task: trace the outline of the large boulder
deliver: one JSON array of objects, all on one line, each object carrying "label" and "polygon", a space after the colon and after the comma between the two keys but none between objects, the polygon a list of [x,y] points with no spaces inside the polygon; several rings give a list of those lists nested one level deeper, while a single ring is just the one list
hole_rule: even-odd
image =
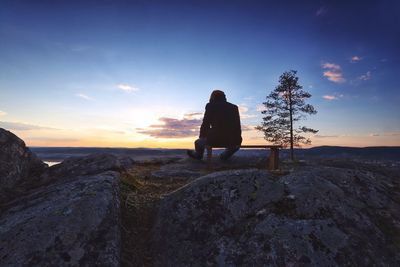
[{"label": "large boulder", "polygon": [[30,194],[13,201],[0,217],[0,266],[119,266],[120,236],[119,224],[120,216],[119,193],[119,173],[111,171],[98,174],[74,177],[69,179],[63,179],[50,185],[36,189]]},{"label": "large boulder", "polygon": [[22,140],[12,133],[4,129],[0,128],[0,198],[0,202],[14,194],[17,187],[24,183],[33,184],[45,169],[47,165],[37,158],[35,154],[30,151],[26,146],[23,140]]},{"label": "large boulder", "polygon": [[400,199],[398,190],[389,178],[381,175],[363,171],[326,167],[304,167],[288,175],[279,177],[261,170],[241,170],[220,172],[201,177],[190,184],[166,196],[161,202],[155,226],[153,230],[154,246],[153,256],[156,266],[299,266],[303,265],[318,266],[395,266],[400,260]]}]

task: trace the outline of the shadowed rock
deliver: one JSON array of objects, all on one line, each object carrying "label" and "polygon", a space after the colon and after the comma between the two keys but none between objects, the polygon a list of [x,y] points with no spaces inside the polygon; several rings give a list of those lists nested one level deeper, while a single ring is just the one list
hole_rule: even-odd
[{"label": "shadowed rock", "polygon": [[13,202],[11,207],[2,213],[0,220],[0,266],[118,266],[120,250],[119,213],[119,197],[118,182],[119,174],[115,172],[106,172],[96,175],[77,177],[37,189],[32,193]]},{"label": "shadowed rock", "polygon": [[120,171],[130,167],[134,162],[129,158],[120,158],[107,154],[96,154],[85,157],[67,159],[62,163],[49,168],[27,149],[23,141],[8,131],[0,129],[0,191],[12,192],[12,198],[2,198],[8,201],[1,203],[0,228],[0,266],[120,266],[120,200],[119,187]]},{"label": "shadowed rock", "polygon": [[37,181],[37,179],[45,169],[47,165],[37,158],[35,154],[30,151],[26,146],[23,140],[22,140],[12,133],[4,129],[0,128],[0,203],[10,199],[16,196],[20,186],[25,183],[31,184],[29,186],[34,186]]},{"label": "shadowed rock", "polygon": [[162,200],[153,232],[155,266],[161,266],[297,266],[301,265],[320,266],[367,266],[371,265],[384,266],[394,266],[400,259],[400,205],[398,189],[395,190],[390,178],[369,172],[325,167],[305,167],[286,176],[274,177],[265,171],[253,170],[228,171],[210,174],[199,178],[192,183],[167,196]]}]

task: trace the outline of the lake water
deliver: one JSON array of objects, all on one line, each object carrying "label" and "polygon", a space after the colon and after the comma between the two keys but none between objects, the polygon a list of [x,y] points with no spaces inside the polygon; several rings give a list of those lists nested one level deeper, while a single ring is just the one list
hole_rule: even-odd
[{"label": "lake water", "polygon": [[44,161],[44,163],[49,164],[47,165],[51,166],[61,163],[60,161]]}]

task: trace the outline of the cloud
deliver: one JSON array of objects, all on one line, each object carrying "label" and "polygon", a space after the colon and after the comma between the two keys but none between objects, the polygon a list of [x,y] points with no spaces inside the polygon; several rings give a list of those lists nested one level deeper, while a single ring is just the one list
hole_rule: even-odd
[{"label": "cloud", "polygon": [[241,130],[244,131],[250,131],[255,130],[255,126],[253,125],[241,125]]},{"label": "cloud", "polygon": [[139,90],[139,88],[126,84],[117,84],[117,88],[123,91],[128,92],[134,92]]},{"label": "cloud", "polygon": [[323,16],[327,13],[327,9],[323,6],[321,7],[316,11],[315,16],[320,17],[318,16]]},{"label": "cloud", "polygon": [[260,112],[266,110],[265,105],[261,104],[260,104],[256,106],[256,110]]},{"label": "cloud", "polygon": [[342,83],[346,81],[343,77],[342,71],[340,66],[336,64],[332,63],[326,63],[322,64],[322,69],[326,69],[327,70],[323,72],[323,76],[325,77],[329,80],[336,83]]},{"label": "cloud", "polygon": [[72,52],[83,52],[88,50],[91,49],[91,46],[85,45],[72,45],[70,48]]},{"label": "cloud", "polygon": [[0,121],[0,127],[4,128],[8,130],[15,131],[20,131],[39,130],[58,130],[54,128],[53,128],[36,125],[29,124],[17,122],[10,122]]},{"label": "cloud", "polygon": [[386,136],[386,137],[389,136],[400,136],[400,131],[393,131],[395,132],[391,132],[375,133],[371,133],[367,136],[373,137]]},{"label": "cloud", "polygon": [[182,119],[169,118],[165,117],[159,118],[159,121],[163,123],[161,124],[150,125],[148,128],[137,128],[137,133],[148,135],[152,137],[159,138],[180,138],[193,137],[198,135],[199,130],[202,120],[194,118],[188,118],[192,113],[188,114],[185,114],[184,118]]},{"label": "cloud", "polygon": [[242,104],[238,105],[238,107],[241,119],[244,119],[253,118],[257,116],[253,114],[248,114],[249,109],[246,104]]},{"label": "cloud", "polygon": [[342,68],[338,65],[333,63],[325,63],[321,66],[325,69],[337,70],[340,71],[341,69]]},{"label": "cloud", "polygon": [[3,111],[0,110],[0,116],[5,116],[7,113]]},{"label": "cloud", "polygon": [[193,112],[191,113],[186,113],[184,116],[184,118],[189,119],[202,119],[203,115],[203,113],[201,112]]},{"label": "cloud", "polygon": [[362,81],[370,80],[371,78],[371,73],[372,72],[368,71],[366,73],[358,77],[359,80],[364,80]]},{"label": "cloud", "polygon": [[314,135],[315,138],[337,138],[340,136],[336,135]]},{"label": "cloud", "polygon": [[85,94],[81,93],[77,93],[75,96],[85,100],[91,101],[94,100],[94,99]]},{"label": "cloud", "polygon": [[329,101],[336,100],[338,99],[336,96],[332,95],[324,95],[322,98]]},{"label": "cloud", "polygon": [[352,63],[356,63],[362,60],[363,58],[358,56],[354,56],[350,58],[350,62]]},{"label": "cloud", "polygon": [[61,138],[43,137],[26,137],[28,138],[24,138],[28,141],[33,141],[50,142],[58,142],[65,143],[72,142],[76,142],[80,141],[80,139],[70,138]]}]

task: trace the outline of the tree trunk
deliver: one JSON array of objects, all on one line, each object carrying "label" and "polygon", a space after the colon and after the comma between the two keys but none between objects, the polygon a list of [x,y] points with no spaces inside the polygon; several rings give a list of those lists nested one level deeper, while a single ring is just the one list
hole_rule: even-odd
[{"label": "tree trunk", "polygon": [[292,115],[293,117],[292,103],[292,99],[291,88],[289,88],[289,103],[290,121],[290,154],[292,162],[294,159],[293,140],[293,120]]}]

